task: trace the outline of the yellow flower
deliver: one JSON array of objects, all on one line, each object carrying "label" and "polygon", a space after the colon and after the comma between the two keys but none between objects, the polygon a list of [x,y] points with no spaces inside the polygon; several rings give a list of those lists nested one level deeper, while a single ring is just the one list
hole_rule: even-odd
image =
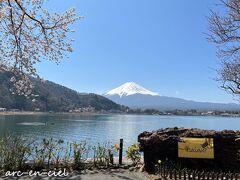
[{"label": "yellow flower", "polygon": [[161,164],[162,161],[160,160],[158,160],[158,164]]},{"label": "yellow flower", "polygon": [[117,150],[119,150],[120,149],[119,144],[114,144],[114,148]]}]

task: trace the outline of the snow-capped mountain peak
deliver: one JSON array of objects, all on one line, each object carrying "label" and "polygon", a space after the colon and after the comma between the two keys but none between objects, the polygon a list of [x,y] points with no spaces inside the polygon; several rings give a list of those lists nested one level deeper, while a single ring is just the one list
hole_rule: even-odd
[{"label": "snow-capped mountain peak", "polygon": [[155,96],[159,96],[159,94],[151,91],[133,82],[128,82],[112,90],[105,94],[108,96],[117,95],[119,95],[121,97],[123,96],[127,96],[137,94],[150,95]]}]

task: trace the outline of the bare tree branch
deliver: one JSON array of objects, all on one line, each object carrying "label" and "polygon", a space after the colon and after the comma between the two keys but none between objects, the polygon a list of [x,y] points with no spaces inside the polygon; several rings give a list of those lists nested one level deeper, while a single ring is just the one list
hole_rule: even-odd
[{"label": "bare tree branch", "polygon": [[218,80],[222,83],[222,88],[231,93],[235,95],[240,95],[240,0],[220,0],[226,11],[222,13],[219,13],[215,11],[211,11],[211,15],[208,19],[209,23],[209,29],[208,40],[216,45],[217,51],[218,56],[222,62],[222,66],[219,72],[219,76]]}]

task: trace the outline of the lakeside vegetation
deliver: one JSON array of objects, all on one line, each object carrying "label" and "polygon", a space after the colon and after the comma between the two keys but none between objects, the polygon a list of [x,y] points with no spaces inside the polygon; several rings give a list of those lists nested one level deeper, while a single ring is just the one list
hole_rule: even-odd
[{"label": "lakeside vegetation", "polygon": [[[59,139],[59,140],[51,138],[45,139],[39,142],[22,136],[20,135],[7,133],[0,138],[0,173],[5,171],[24,170],[32,169],[33,170],[55,169],[64,168],[68,169],[69,171],[76,170],[83,170],[91,168],[108,168],[114,165],[114,154],[116,154],[119,149],[118,144],[113,145],[110,143],[99,143],[92,146],[87,143],[87,141],[73,142],[64,142],[64,140]],[[140,154],[139,149],[136,144],[128,148],[127,154],[127,158],[134,163],[131,165],[136,165],[140,160]]]}]

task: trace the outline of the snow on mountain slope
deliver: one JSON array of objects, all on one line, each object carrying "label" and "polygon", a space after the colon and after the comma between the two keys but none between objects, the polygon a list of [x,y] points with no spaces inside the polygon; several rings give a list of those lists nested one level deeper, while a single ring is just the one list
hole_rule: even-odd
[{"label": "snow on mountain slope", "polygon": [[148,95],[155,96],[160,96],[159,94],[146,89],[139,85],[133,82],[128,82],[124,84],[119,87],[116,88],[112,90],[105,94],[106,96],[119,95],[120,97],[124,96],[128,96],[136,94]]},{"label": "snow on mountain slope", "polygon": [[160,96],[159,94],[146,89],[137,84],[133,82],[128,82],[119,87],[112,90],[105,94],[105,98],[106,97],[116,103],[119,104],[127,106],[131,108],[138,108],[145,109],[150,108],[164,110],[176,110],[174,109],[185,110],[193,109],[200,110],[238,110],[240,109],[240,105],[238,104],[228,104],[220,103],[202,102],[198,102],[174,97]]}]

